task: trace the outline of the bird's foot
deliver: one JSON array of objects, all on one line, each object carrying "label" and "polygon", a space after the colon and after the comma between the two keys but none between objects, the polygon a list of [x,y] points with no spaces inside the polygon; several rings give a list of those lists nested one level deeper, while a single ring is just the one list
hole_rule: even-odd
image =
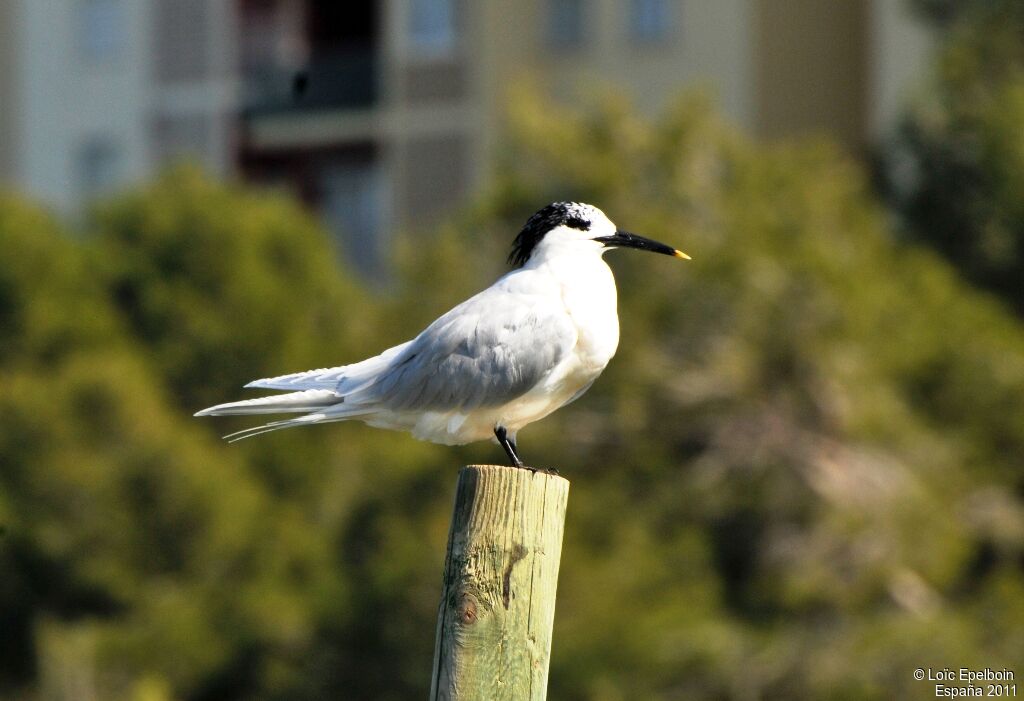
[{"label": "bird's foot", "polygon": [[556,468],[538,468],[525,465],[518,455],[518,450],[514,439],[509,438],[505,427],[497,426],[494,430],[495,435],[499,443],[505,451],[513,466],[520,469],[525,469],[535,474],[539,471],[545,474],[556,475],[560,474]]},{"label": "bird's foot", "polygon": [[518,456],[515,440],[508,437],[506,429],[501,426],[496,426],[494,430],[495,435],[499,443],[505,451],[508,457],[512,462],[512,466],[522,469],[528,469],[534,472],[537,471],[533,468],[527,467]]}]

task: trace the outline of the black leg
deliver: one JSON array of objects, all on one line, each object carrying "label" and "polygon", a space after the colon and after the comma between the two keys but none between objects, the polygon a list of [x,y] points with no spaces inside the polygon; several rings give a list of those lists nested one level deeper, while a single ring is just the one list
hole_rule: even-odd
[{"label": "black leg", "polygon": [[525,466],[519,457],[517,453],[515,442],[508,439],[506,429],[501,426],[496,426],[494,430],[495,435],[498,441],[515,467],[530,469]]}]

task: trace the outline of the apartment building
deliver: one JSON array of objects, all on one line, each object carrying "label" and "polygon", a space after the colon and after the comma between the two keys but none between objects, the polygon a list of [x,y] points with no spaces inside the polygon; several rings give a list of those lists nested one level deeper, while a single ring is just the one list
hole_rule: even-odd
[{"label": "apartment building", "polygon": [[66,211],[94,195],[147,176],[174,159],[192,158],[216,173],[238,173],[256,182],[291,189],[322,214],[357,262],[370,270],[385,258],[388,231],[428,224],[452,209],[487,178],[510,89],[526,79],[557,101],[572,103],[596,86],[611,86],[629,94],[641,109],[652,112],[690,85],[712,88],[724,113],[748,132],[769,138],[815,131],[829,133],[856,150],[890,124],[928,57],[930,38],[900,0],[561,0],[93,0],[0,0],[0,185],[22,189]]},{"label": "apartment building", "polygon": [[26,192],[65,212],[83,200],[151,174],[164,163],[175,158],[195,158],[215,172],[225,173],[234,166],[233,128],[237,110],[233,50],[223,28],[232,24],[231,0],[1,0],[0,5],[0,186]]}]

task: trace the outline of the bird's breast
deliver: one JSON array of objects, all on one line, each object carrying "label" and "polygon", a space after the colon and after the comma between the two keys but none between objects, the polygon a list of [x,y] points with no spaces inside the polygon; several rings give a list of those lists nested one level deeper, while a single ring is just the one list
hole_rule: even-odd
[{"label": "bird's breast", "polygon": [[566,310],[576,326],[578,338],[575,352],[581,367],[596,368],[599,373],[613,356],[616,351],[619,339],[619,326],[617,314],[617,297],[615,283],[610,269],[598,258],[597,265],[581,266],[562,282],[562,297]]}]

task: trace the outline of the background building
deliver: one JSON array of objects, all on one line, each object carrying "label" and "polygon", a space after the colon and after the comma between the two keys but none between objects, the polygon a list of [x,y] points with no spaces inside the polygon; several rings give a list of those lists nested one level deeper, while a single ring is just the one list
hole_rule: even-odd
[{"label": "background building", "polygon": [[0,5],[0,176],[5,184],[23,191],[68,211],[84,199],[139,178],[147,177],[169,160],[188,156],[217,173],[231,172],[234,162],[234,125],[238,107],[234,7],[228,0],[146,0],[138,3],[121,0],[4,0]]},{"label": "background building", "polygon": [[753,134],[771,138],[813,131],[827,132],[856,150],[891,125],[928,54],[929,37],[900,0],[823,3],[812,0],[534,0],[514,3],[458,0],[385,0],[339,3],[309,0],[6,0],[0,4],[0,181],[68,211],[84,199],[150,175],[173,159],[192,158],[211,170],[291,189],[323,214],[359,264],[371,269],[380,262],[389,230],[432,223],[482,183],[488,173],[510,89],[525,80],[542,87],[552,99],[571,102],[599,85],[627,92],[642,109],[653,111],[688,86],[709,86],[731,119]]}]

